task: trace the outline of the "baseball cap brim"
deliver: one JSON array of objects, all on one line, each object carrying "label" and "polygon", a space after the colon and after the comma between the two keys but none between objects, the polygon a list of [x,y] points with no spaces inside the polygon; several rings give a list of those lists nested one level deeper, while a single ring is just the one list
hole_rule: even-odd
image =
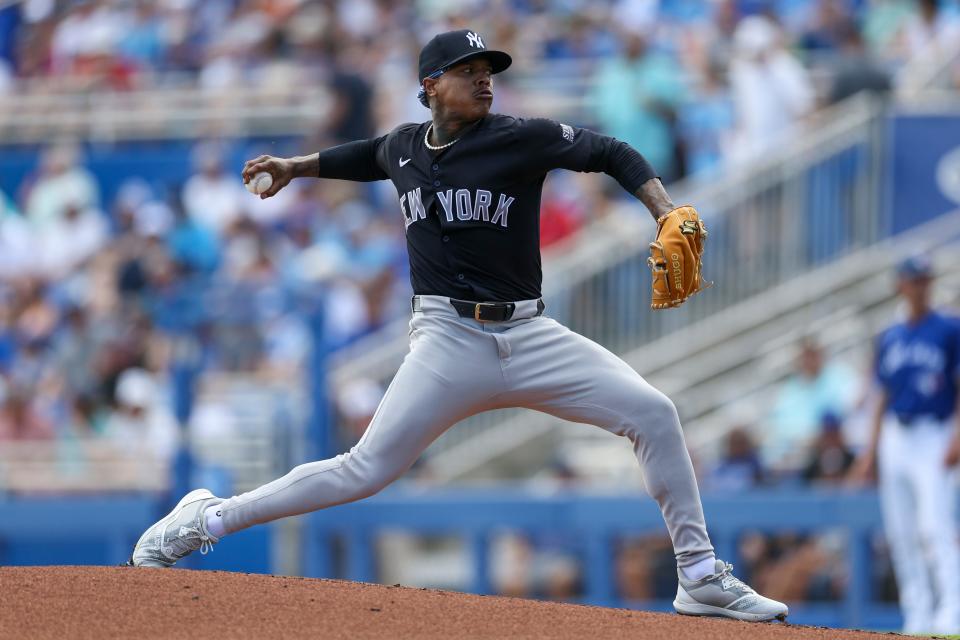
[{"label": "baseball cap brim", "polygon": [[512,63],[512,59],[510,55],[503,51],[486,49],[486,50],[472,52],[459,57],[445,64],[443,68],[448,68],[475,58],[486,58],[490,62],[493,74],[499,73],[507,69]]}]

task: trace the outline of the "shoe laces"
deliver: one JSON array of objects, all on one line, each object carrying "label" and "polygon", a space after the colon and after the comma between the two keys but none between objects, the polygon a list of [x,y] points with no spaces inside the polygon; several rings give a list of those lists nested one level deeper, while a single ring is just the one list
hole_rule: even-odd
[{"label": "shoe laces", "polygon": [[723,589],[728,590],[732,588],[740,589],[749,592],[753,592],[753,589],[732,574],[734,566],[730,563],[725,563],[724,569],[720,574],[720,578]]},{"label": "shoe laces", "polygon": [[182,557],[195,550],[199,549],[201,555],[205,555],[213,550],[213,542],[207,534],[199,527],[191,527],[181,526],[177,536],[170,540],[170,543],[177,546],[178,556]]},{"label": "shoe laces", "polygon": [[213,543],[208,535],[204,534],[201,531],[200,535],[201,543],[199,550],[201,555],[205,555],[209,552],[213,552]]}]

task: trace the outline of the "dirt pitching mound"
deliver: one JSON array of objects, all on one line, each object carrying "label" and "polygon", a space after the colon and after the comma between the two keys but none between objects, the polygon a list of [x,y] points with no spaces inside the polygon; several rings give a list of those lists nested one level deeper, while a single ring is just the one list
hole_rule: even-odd
[{"label": "dirt pitching mound", "polygon": [[338,581],[201,571],[144,569],[117,567],[0,567],[0,639],[212,638],[368,638],[387,639],[410,638],[524,638],[581,639],[617,638],[725,640],[827,638],[835,639],[880,638],[888,635],[809,628],[777,623],[759,624],[495,597]]}]

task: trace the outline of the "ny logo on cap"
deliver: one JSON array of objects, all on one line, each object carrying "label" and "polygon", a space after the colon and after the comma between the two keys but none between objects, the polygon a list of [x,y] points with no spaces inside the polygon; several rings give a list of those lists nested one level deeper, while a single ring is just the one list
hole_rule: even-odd
[{"label": "ny logo on cap", "polygon": [[473,32],[467,32],[466,36],[471,46],[482,49],[485,48],[482,40],[480,36]]}]

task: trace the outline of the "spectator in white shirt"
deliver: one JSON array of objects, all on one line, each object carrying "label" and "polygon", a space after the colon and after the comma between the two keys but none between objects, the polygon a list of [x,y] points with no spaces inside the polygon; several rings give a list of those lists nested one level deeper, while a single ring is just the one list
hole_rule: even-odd
[{"label": "spectator in white shirt", "polygon": [[179,430],[166,396],[161,393],[153,376],[145,369],[131,368],[126,370],[119,376],[115,393],[117,408],[108,418],[105,425],[104,434],[120,451],[133,457],[140,456],[162,462],[170,461],[175,453],[180,440]]},{"label": "spectator in white shirt", "polygon": [[243,186],[238,173],[229,174],[224,171],[222,153],[220,149],[211,143],[203,143],[194,150],[194,161],[198,172],[187,181],[183,189],[182,197],[187,214],[196,222],[222,235],[241,215],[244,203],[243,198],[248,195]]},{"label": "spectator in white shirt", "polygon": [[912,57],[920,55],[935,55],[954,44],[960,39],[960,21],[956,12],[945,11],[941,9],[937,0],[919,0],[917,13],[903,25],[900,35],[903,47],[906,51],[907,56]]},{"label": "spectator in white shirt", "polygon": [[0,281],[14,278],[28,274],[33,264],[33,237],[30,226],[15,208],[12,201],[0,190]]},{"label": "spectator in white shirt", "polygon": [[82,209],[99,207],[99,189],[91,173],[79,165],[79,148],[73,143],[66,142],[57,144],[47,150],[41,161],[40,173],[27,193],[25,211],[27,217],[35,229],[42,231],[47,225],[58,223],[72,206]]},{"label": "spectator in white shirt", "polygon": [[61,218],[39,229],[36,237],[35,260],[38,256],[41,274],[52,279],[59,279],[67,276],[76,268],[95,255],[110,240],[106,217],[98,210],[88,207],[68,205]]},{"label": "spectator in white shirt", "polygon": [[57,27],[53,35],[51,46],[52,62],[55,70],[66,73],[84,71],[85,64],[99,57],[112,56],[129,23],[120,12],[110,7],[108,3],[89,0],[80,0],[75,2],[71,12]]},{"label": "spectator in white shirt", "polygon": [[729,156],[736,161],[748,161],[772,149],[790,127],[812,111],[814,104],[814,90],[806,70],[796,58],[784,48],[780,29],[767,17],[751,16],[741,21],[734,35],[734,52],[730,65],[730,79],[737,122],[737,126]]}]

